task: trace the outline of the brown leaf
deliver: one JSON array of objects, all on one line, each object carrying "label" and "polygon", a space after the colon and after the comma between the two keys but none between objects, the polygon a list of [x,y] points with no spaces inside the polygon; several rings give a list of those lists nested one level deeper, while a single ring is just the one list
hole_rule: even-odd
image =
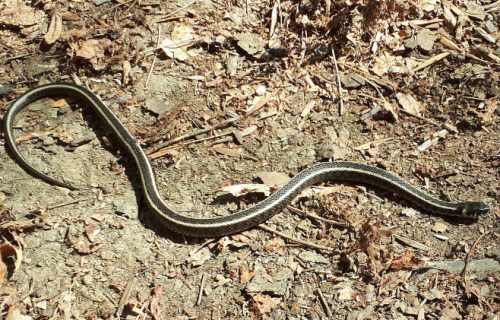
[{"label": "brown leaf", "polygon": [[58,100],[57,100],[51,103],[50,107],[53,108],[60,108],[69,104],[68,103],[65,99],[60,99]]},{"label": "brown leaf", "polygon": [[240,283],[243,284],[247,284],[253,277],[255,275],[254,272],[250,272],[244,265],[241,265],[240,268]]},{"label": "brown leaf", "polygon": [[56,42],[60,37],[62,33],[62,17],[60,13],[56,12],[54,12],[52,16],[50,24],[47,32],[45,36],[44,35],[44,40],[46,44],[52,44]]},{"label": "brown leaf", "polygon": [[264,249],[270,251],[277,251],[285,247],[286,247],[285,243],[281,237],[277,237],[279,238],[274,238],[268,241],[264,244]]},{"label": "brown leaf", "polygon": [[256,174],[257,178],[258,178],[266,185],[277,187],[280,187],[287,183],[290,179],[290,177],[284,173],[280,172],[257,172]]},{"label": "brown leaf", "polygon": [[262,96],[255,96],[253,100],[250,107],[246,110],[246,114],[248,115],[259,110],[267,104],[270,100],[270,98],[266,95]]},{"label": "brown leaf", "polygon": [[213,150],[223,155],[225,155],[236,158],[239,158],[242,154],[243,153],[241,149],[233,149],[225,147],[221,145],[216,145],[212,147]]},{"label": "brown leaf", "polygon": [[10,276],[19,269],[21,262],[23,257],[21,248],[18,248],[9,242],[5,242],[4,244],[0,245],[0,254],[1,258],[0,265],[0,285],[6,280],[8,276]]},{"label": "brown leaf", "polygon": [[151,300],[150,307],[151,314],[153,318],[157,320],[164,319],[163,315],[162,315],[164,307],[161,301],[163,296],[165,295],[165,289],[161,286],[158,285],[154,287],[153,292],[153,296]]},{"label": "brown leaf", "polygon": [[76,237],[72,236],[70,231],[68,231],[67,236],[67,240],[70,245],[80,254],[84,255],[93,253],[99,250],[102,246],[102,244],[92,244],[86,243],[83,236]]},{"label": "brown leaf", "polygon": [[413,269],[422,265],[423,264],[420,260],[416,258],[413,251],[407,250],[404,254],[399,257],[392,260],[389,265],[388,269],[396,270],[407,269]]},{"label": "brown leaf", "polygon": [[65,21],[78,21],[80,19],[79,15],[73,12],[66,12],[62,14],[62,19]]},{"label": "brown leaf", "polygon": [[107,64],[106,60],[106,51],[111,47],[112,43],[109,39],[103,39],[95,40],[97,39],[93,39],[75,43],[74,42],[68,43],[76,56],[83,58],[89,61],[93,66],[95,70],[101,70],[105,68]]},{"label": "brown leaf", "polygon": [[253,308],[255,312],[259,315],[263,315],[268,313],[277,308],[280,304],[280,299],[276,298],[273,298],[268,295],[263,294],[259,293],[253,297]]},{"label": "brown leaf", "polygon": [[398,122],[399,118],[397,113],[395,109],[391,103],[387,101],[384,101],[383,104],[383,109],[392,117],[395,122]]},{"label": "brown leaf", "polygon": [[100,229],[97,225],[93,224],[89,224],[85,229],[85,234],[87,237],[91,242],[95,242],[95,237],[99,234],[100,230]]},{"label": "brown leaf", "polygon": [[20,0],[5,0],[0,6],[0,24],[14,25],[19,26],[29,26],[37,24],[43,20],[44,14],[40,11],[35,9],[30,6],[26,5],[24,1]]},{"label": "brown leaf", "polygon": [[381,281],[380,280],[379,295],[381,295],[386,294],[395,289],[402,283],[406,282],[410,276],[411,275],[411,271],[400,271],[396,272],[390,272],[383,275]]},{"label": "brown leaf", "polygon": [[399,103],[403,109],[409,113],[414,115],[421,116],[423,108],[422,104],[418,101],[412,96],[408,94],[398,93],[396,93],[396,97]]},{"label": "brown leaf", "polygon": [[265,196],[269,196],[271,192],[271,187],[263,184],[238,184],[240,185],[235,185],[223,187],[222,191],[230,194],[236,197],[244,196],[244,195],[252,193],[261,193],[265,195]]},{"label": "brown leaf", "polygon": [[7,277],[7,265],[2,261],[0,261],[0,288],[5,281],[6,281]]},{"label": "brown leaf", "polygon": [[485,105],[484,112],[480,113],[479,115],[482,124],[489,124],[493,122],[494,121],[494,117],[495,111],[498,107],[498,101],[496,97],[493,97],[485,101]]}]

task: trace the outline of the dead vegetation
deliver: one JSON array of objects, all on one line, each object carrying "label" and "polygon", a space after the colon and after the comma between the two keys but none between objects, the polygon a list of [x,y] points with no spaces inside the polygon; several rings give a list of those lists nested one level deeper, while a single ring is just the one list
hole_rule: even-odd
[{"label": "dead vegetation", "polygon": [[32,1],[6,0],[0,3],[0,111],[27,89],[51,81],[77,81],[99,94],[143,145],[153,161],[163,197],[181,214],[200,217],[229,214],[258,202],[300,170],[321,160],[356,160],[392,171],[444,200],[484,200],[494,210],[474,224],[423,213],[390,193],[361,186],[325,184],[307,189],[286,211],[272,218],[265,226],[220,239],[186,239],[155,228],[142,219],[136,172],[108,132],[101,127],[97,118],[69,98],[37,101],[18,117],[18,141],[24,154],[46,173],[87,188],[72,192],[47,185],[22,171],[3,148],[0,152],[1,282],[0,311],[4,319],[359,319],[498,319],[499,234],[498,220],[500,145],[499,115],[500,63],[499,1],[403,1],[399,0],[319,1],[191,1],[169,2],[153,0]]}]

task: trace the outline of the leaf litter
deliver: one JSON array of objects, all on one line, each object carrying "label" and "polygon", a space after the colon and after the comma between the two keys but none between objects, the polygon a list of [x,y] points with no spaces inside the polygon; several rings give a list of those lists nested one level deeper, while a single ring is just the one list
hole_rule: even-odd
[{"label": "leaf litter", "polygon": [[[250,206],[262,197],[251,195],[254,189],[268,195],[300,170],[321,160],[353,159],[391,170],[443,199],[479,198],[496,204],[498,117],[498,72],[497,30],[492,26],[496,2],[427,1],[418,3],[390,0],[353,2],[254,2],[245,4],[179,3],[161,3],[153,1],[84,2],[69,6],[67,2],[42,1],[34,4],[10,0],[0,6],[2,47],[0,85],[11,88],[0,96],[7,103],[32,86],[56,80],[80,81],[98,93],[142,143],[186,137],[182,144],[156,154],[154,163],[164,198],[184,215],[220,216]],[[30,179],[2,152],[0,199],[8,205],[1,230],[21,235],[28,245],[17,252],[5,241],[6,261],[22,261],[11,278],[3,282],[2,318],[12,319],[49,317],[101,319],[113,315],[151,319],[174,318],[274,318],[285,313],[291,317],[317,319],[335,314],[345,318],[427,316],[455,319],[472,313],[490,318],[498,307],[493,295],[498,278],[497,246],[498,210],[475,224],[465,225],[430,216],[383,191],[326,183],[304,191],[290,209],[268,221],[277,234],[252,230],[201,246],[196,240],[160,237],[125,212],[137,206],[122,164],[127,160],[118,153],[111,154],[99,146],[113,150],[113,140],[83,139],[81,144],[67,148],[93,118],[85,112],[65,121],[71,110],[53,107],[44,127],[36,122],[36,114],[18,120],[23,128],[33,126],[21,134],[23,151],[47,172],[59,173],[88,185],[93,201],[55,208],[48,217],[32,219],[33,205],[70,202],[75,195]],[[470,261],[468,281],[458,276],[471,246],[484,233]],[[230,190],[237,199],[218,197],[223,186],[243,186]],[[418,271],[433,264],[439,266],[439,273]],[[144,102],[157,87],[155,106]],[[330,251],[306,246],[312,242],[338,250]],[[48,48],[40,48],[34,39],[43,39]],[[149,89],[142,84],[150,73]],[[328,221],[344,221],[343,228]],[[118,211],[115,199],[124,199]],[[219,126],[236,115],[238,120]],[[22,301],[12,291],[14,284]],[[295,214],[310,211],[315,215]]]}]

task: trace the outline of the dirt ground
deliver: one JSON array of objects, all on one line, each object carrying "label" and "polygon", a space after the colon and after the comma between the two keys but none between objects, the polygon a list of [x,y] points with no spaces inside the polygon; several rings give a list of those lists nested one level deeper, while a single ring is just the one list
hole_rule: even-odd
[{"label": "dirt ground", "polygon": [[132,160],[93,112],[71,97],[48,97],[32,104],[16,118],[16,138],[23,155],[40,171],[81,188],[74,191],[52,186],[28,174],[11,158],[5,147],[0,148],[0,230],[2,234],[0,273],[0,318],[10,319],[500,319],[500,247],[499,243],[500,157],[500,63],[499,0],[404,1],[400,0],[360,1],[237,1],[83,0],[35,1],[3,0],[0,4],[0,118],[14,99],[36,85],[59,81],[80,83],[99,95],[141,143],[152,160],[162,197],[180,214],[195,217],[223,216],[254,205],[299,171],[321,161],[349,160],[370,164],[393,172],[440,199],[455,201],[485,201],[493,210],[476,221],[444,217],[420,210],[398,196],[366,186],[323,183],[308,189],[285,210],[259,227],[219,239],[194,239],[177,235],[152,223],[141,193],[140,182]]}]

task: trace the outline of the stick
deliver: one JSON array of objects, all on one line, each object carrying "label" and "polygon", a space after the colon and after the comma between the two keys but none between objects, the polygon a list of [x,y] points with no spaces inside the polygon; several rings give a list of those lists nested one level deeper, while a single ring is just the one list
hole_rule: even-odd
[{"label": "stick", "polygon": [[87,197],[83,198],[77,199],[62,203],[53,205],[46,208],[47,211],[62,207],[69,205],[74,204],[92,199],[91,197]]},{"label": "stick", "polygon": [[[156,61],[157,57],[156,53],[153,58],[153,59],[150,70],[149,70],[147,78],[145,85],[146,88],[148,88],[148,85],[154,68]],[[158,49],[160,42],[161,30],[161,26],[159,23],[158,28],[157,46],[156,46]]]},{"label": "stick", "polygon": [[331,319],[333,318],[333,314],[322,292],[320,288],[317,288],[317,292],[321,303],[323,307],[328,318]]},{"label": "stick", "polygon": [[302,244],[306,246],[321,250],[323,250],[331,252],[335,252],[333,248],[320,245],[307,241],[296,238],[293,237],[262,224],[261,223],[258,227],[263,230],[270,232],[284,238],[297,243]]},{"label": "stick", "polygon": [[131,278],[128,282],[125,288],[118,304],[118,306],[116,312],[116,317],[120,318],[123,311],[124,307],[128,300],[135,282],[135,278]]},{"label": "stick", "polygon": [[467,270],[470,259],[476,248],[480,240],[486,235],[492,232],[492,230],[491,230],[489,231],[488,231],[479,236],[478,238],[471,247],[465,258],[463,271],[462,271],[461,275],[463,278],[464,284],[467,280]]},{"label": "stick", "polygon": [[344,111],[344,103],[342,93],[342,88],[341,84],[339,71],[336,58],[335,52],[332,45],[331,51],[332,51],[333,60],[336,72],[337,83],[338,87],[339,101],[340,105],[339,112],[341,116],[343,115]]},{"label": "stick", "polygon": [[199,305],[201,301],[204,288],[206,279],[206,273],[203,273],[201,280],[200,287],[197,300],[195,306],[197,306]]},{"label": "stick", "polygon": [[322,217],[294,207],[292,206],[287,206],[288,209],[293,212],[298,213],[310,218],[327,223],[333,225],[346,228],[349,227],[346,223],[343,223],[338,221],[325,218]]},{"label": "stick", "polygon": [[233,118],[224,122],[208,128],[198,130],[192,133],[186,134],[173,139],[167,141],[160,144],[154,148],[153,148],[152,152],[155,152],[165,147],[181,141],[187,139],[191,138],[204,133],[224,127],[238,120],[240,118]]},{"label": "stick", "polygon": [[159,19],[155,21],[157,23],[164,22],[164,20],[169,18],[171,16],[185,9],[195,3],[198,0],[192,0],[192,1],[180,8],[166,15],[162,18]]}]

